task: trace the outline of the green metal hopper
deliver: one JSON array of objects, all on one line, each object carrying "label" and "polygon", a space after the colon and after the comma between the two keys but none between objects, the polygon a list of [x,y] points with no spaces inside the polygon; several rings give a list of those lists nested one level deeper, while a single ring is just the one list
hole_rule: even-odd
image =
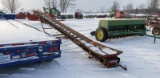
[{"label": "green metal hopper", "polygon": [[[99,25],[99,26],[95,32],[94,31],[95,35],[95,36],[97,40],[102,42],[106,40],[107,39],[113,38],[126,36],[137,35],[144,35],[146,34],[145,23],[145,19],[111,19],[109,20],[100,20]],[[93,35],[93,31],[91,34]]]}]

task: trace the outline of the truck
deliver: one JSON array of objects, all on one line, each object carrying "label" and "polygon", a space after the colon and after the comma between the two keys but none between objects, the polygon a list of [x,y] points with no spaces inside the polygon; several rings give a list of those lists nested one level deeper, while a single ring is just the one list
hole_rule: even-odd
[{"label": "truck", "polygon": [[60,58],[61,56],[61,52],[60,48],[61,40],[53,37],[51,37],[44,33],[33,28],[26,26],[23,24],[21,24],[13,20],[0,20],[0,32],[1,30],[0,39],[0,68],[3,68],[15,66],[25,64],[33,63],[37,62],[46,61],[52,60],[56,58]]}]

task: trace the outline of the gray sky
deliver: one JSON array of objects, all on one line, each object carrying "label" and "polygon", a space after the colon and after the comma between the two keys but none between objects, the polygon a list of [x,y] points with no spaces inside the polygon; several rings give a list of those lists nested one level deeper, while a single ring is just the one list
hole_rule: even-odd
[{"label": "gray sky", "polygon": [[[141,4],[143,3],[147,5],[148,0],[77,0],[76,3],[76,8],[74,9],[80,9],[84,11],[100,11],[100,8],[103,7],[106,9],[109,9],[112,5],[114,1],[117,1],[120,5],[120,6],[122,10],[123,6],[128,4],[131,3],[135,6],[133,7],[136,7]],[[44,0],[19,0],[21,3],[21,8],[24,8],[25,10],[38,9],[42,9],[42,6],[44,6]],[[1,8],[3,7],[1,6],[0,6]]]}]

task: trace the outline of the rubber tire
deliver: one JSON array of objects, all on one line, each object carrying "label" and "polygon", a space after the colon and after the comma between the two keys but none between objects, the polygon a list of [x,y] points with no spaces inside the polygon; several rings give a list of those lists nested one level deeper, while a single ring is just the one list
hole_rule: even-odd
[{"label": "rubber tire", "polygon": [[96,35],[95,34],[95,31],[91,31],[90,34],[92,36]]},{"label": "rubber tire", "polygon": [[152,34],[155,35],[160,35],[160,30],[156,28],[155,27],[152,31]]},{"label": "rubber tire", "polygon": [[[108,36],[108,35],[107,31],[103,28],[97,28],[95,35],[97,41],[103,42],[106,41],[106,40]],[[97,36],[101,36],[101,38],[99,37]]]}]

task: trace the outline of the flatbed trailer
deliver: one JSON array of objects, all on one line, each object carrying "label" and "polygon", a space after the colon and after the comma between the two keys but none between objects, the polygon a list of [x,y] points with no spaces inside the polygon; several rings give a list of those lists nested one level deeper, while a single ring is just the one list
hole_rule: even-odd
[{"label": "flatbed trailer", "polygon": [[[11,22],[10,23],[5,20],[0,20],[1,29],[0,27],[1,34],[0,37],[1,37],[0,42],[0,68],[9,67],[18,65],[31,63],[43,61],[53,60],[53,59],[61,57],[61,52],[60,48],[61,40],[48,36],[45,33],[38,31],[37,30],[21,24],[17,22],[14,22],[14,20],[7,20]],[[42,37],[40,36],[43,35]]]}]

